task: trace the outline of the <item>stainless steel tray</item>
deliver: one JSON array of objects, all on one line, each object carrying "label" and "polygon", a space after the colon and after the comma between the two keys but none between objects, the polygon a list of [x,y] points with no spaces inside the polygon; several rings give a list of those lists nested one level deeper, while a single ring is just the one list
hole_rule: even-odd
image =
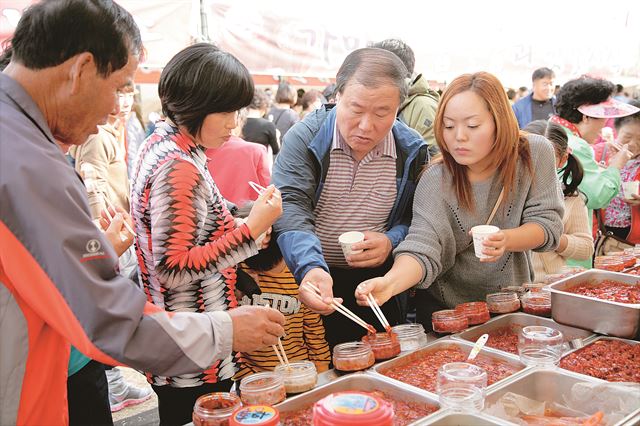
[{"label": "stainless steel tray", "polygon": [[515,424],[483,413],[473,414],[454,412],[447,410],[442,410],[427,417],[420,421],[416,422],[416,426],[425,426],[429,425],[436,426],[510,426]]},{"label": "stainless steel tray", "polygon": [[[619,340],[634,345],[640,344],[639,341],[621,338],[605,336],[598,336],[587,344],[585,344],[585,347],[598,341],[603,340]],[[568,352],[562,356],[563,358],[573,353],[578,351],[583,348],[577,348]],[[592,378],[596,380],[600,380],[591,376],[585,375],[584,376]],[[571,371],[569,370],[561,369],[564,371]],[[578,374],[577,372],[573,374]],[[584,374],[579,374],[582,375]]]},{"label": "stainless steel tray", "polygon": [[640,276],[631,275],[592,269],[562,280],[550,285],[553,318],[556,322],[593,331],[597,333],[626,338],[640,338],[640,304],[627,304],[603,300],[591,297],[569,293],[563,290],[568,289],[585,282],[595,285],[603,280],[608,279],[636,285],[640,285]]},{"label": "stainless steel tray", "polygon": [[[566,326],[558,323],[550,319],[524,313],[510,313],[493,318],[487,322],[452,336],[455,339],[461,339],[465,341],[475,342],[482,334],[490,332],[503,327],[517,327],[520,329],[525,326],[536,325],[554,328],[562,332],[565,339],[569,344],[565,352],[570,351],[575,346],[580,347],[594,339],[596,335],[588,331],[582,329]],[[487,342],[487,346],[493,349],[515,357],[519,355],[491,347]]]},{"label": "stainless steel tray", "polygon": [[[423,357],[424,354],[451,347],[456,347],[465,353],[469,353],[473,347],[472,343],[466,341],[447,338],[443,338],[431,343],[426,346],[411,353],[381,363],[373,366],[369,371],[374,373],[394,382],[399,383],[425,393],[437,399],[437,394],[396,380],[384,375],[384,372],[390,369],[400,367]],[[521,374],[526,366],[516,358],[506,354],[504,352],[485,347],[477,357],[488,357],[495,360],[499,360],[519,370],[510,377]],[[501,380],[487,387],[490,391]]]},{"label": "stainless steel tray", "polygon": [[[563,396],[569,394],[573,385],[580,382],[599,383],[606,383],[605,381],[588,376],[561,369],[552,370],[536,369],[529,369],[527,372],[511,380],[506,380],[489,392],[485,400],[485,408],[489,407],[497,403],[500,398],[507,392],[512,392],[538,401],[555,402],[562,404],[564,400]],[[617,426],[623,425],[640,414],[640,407],[638,409],[630,413],[622,420],[614,425]],[[591,414],[600,410],[599,406],[593,405]]]},{"label": "stainless steel tray", "polygon": [[[416,388],[397,382],[387,378],[365,373],[354,373],[335,380],[325,385],[316,388],[303,394],[289,398],[276,406],[280,412],[285,412],[298,410],[306,407],[314,403],[332,393],[353,390],[371,392],[376,390],[391,394],[400,400],[413,402],[424,403],[431,405],[439,406],[438,399],[415,390]],[[409,425],[416,425],[418,420]]]}]

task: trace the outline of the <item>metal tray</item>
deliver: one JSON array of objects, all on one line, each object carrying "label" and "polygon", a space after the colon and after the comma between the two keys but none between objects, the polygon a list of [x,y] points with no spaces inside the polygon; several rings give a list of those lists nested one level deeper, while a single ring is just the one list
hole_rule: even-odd
[{"label": "metal tray", "polygon": [[[493,318],[487,322],[469,329],[463,332],[453,335],[452,338],[466,341],[475,342],[481,335],[503,327],[511,326],[520,328],[531,325],[544,326],[554,328],[562,332],[565,339],[568,343],[565,353],[571,350],[575,347],[580,347],[594,339],[596,335],[588,331],[582,329],[561,325],[550,319],[524,313],[509,313]],[[495,348],[487,345],[487,347],[518,358],[518,355]]]},{"label": "metal tray", "polygon": [[[585,375],[561,369],[552,370],[536,369],[530,369],[524,374],[512,380],[506,380],[490,392],[485,399],[485,407],[489,407],[493,405],[507,392],[512,392],[539,401],[563,403],[564,399],[563,396],[569,394],[573,385],[580,382],[601,383],[606,383],[605,381]],[[614,424],[616,426],[623,425],[640,414],[640,408],[632,412],[619,422]],[[599,406],[593,406],[592,414],[599,410]]]},{"label": "metal tray", "polygon": [[[438,399],[417,391],[412,387],[389,379],[366,373],[353,373],[335,380],[329,383],[302,394],[287,399],[276,406],[280,412],[285,412],[298,410],[306,407],[314,403],[332,393],[344,391],[355,390],[369,392],[378,390],[388,393],[403,401],[407,401],[423,403],[431,405],[439,406]],[[412,426],[418,424],[419,419],[409,424]]]},{"label": "metal tray", "polygon": [[[468,354],[474,345],[467,341],[444,338],[431,343],[426,346],[411,353],[374,365],[369,371],[375,374],[383,377],[396,383],[402,383],[403,385],[427,394],[437,399],[437,394],[393,379],[383,374],[383,372],[393,368],[401,367],[407,364],[423,357],[423,354],[433,352],[445,348],[456,347]],[[517,358],[505,354],[504,352],[485,347],[478,356],[483,356],[502,361],[520,370],[510,377],[521,374],[526,367]],[[490,390],[499,383],[505,379],[488,386],[487,390]]]},{"label": "metal tray", "polygon": [[454,412],[447,410],[441,410],[415,423],[418,426],[428,426],[426,425],[438,426],[510,426],[515,424],[483,413],[473,414]]},{"label": "metal tray", "polygon": [[640,285],[640,276],[591,269],[550,285],[552,308],[552,317],[556,322],[593,331],[597,333],[626,338],[640,338],[640,304],[627,304],[603,300],[591,297],[569,293],[564,290],[574,287],[578,284],[587,282],[594,285],[606,279],[613,280],[636,285]]},{"label": "metal tray", "polygon": [[[605,336],[598,336],[587,344],[585,344],[585,347],[598,341],[603,340],[618,340],[634,345],[640,344],[639,341],[621,338]],[[583,348],[576,348],[564,354],[562,357],[563,358]],[[596,380],[601,380],[591,376],[580,374],[584,376],[589,377]],[[561,369],[564,371],[571,371],[569,370]],[[573,374],[579,374],[578,372]]]}]

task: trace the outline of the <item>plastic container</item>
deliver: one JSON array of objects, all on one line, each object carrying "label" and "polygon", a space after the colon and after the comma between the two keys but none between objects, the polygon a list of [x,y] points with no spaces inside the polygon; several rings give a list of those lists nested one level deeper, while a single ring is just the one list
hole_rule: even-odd
[{"label": "plastic container", "polygon": [[330,394],[315,404],[313,410],[313,426],[393,426],[394,413],[392,405],[388,402],[365,393],[353,391]]},{"label": "plastic container", "polygon": [[500,289],[501,292],[509,292],[516,293],[518,297],[520,297],[525,293],[525,289],[521,286],[505,286]]},{"label": "plastic container", "polygon": [[408,324],[402,324],[392,327],[392,331],[397,335],[400,346],[400,350],[403,352],[417,349],[427,344],[427,336],[423,327],[422,324],[416,323],[412,323]]},{"label": "plastic container", "polygon": [[443,334],[456,333],[464,330],[470,326],[467,318],[463,313],[452,310],[441,310],[433,313],[432,316],[432,327],[434,332]]},{"label": "plastic container", "polygon": [[368,343],[362,342],[347,342],[335,346],[333,350],[333,359],[334,369],[343,372],[351,372],[364,370],[372,366],[375,362],[375,357],[371,347]]},{"label": "plastic container", "polygon": [[246,405],[274,405],[286,399],[286,390],[282,376],[273,372],[262,372],[250,375],[243,378],[240,384],[239,389],[242,402]]},{"label": "plastic container", "polygon": [[480,412],[484,407],[487,383],[487,374],[485,370],[475,365],[463,362],[446,363],[438,369],[437,382],[437,391],[441,408],[448,408],[456,411],[469,412]]},{"label": "plastic container", "polygon": [[292,362],[287,366],[281,364],[275,367],[274,372],[282,376],[287,394],[295,394],[305,392],[314,388],[317,382],[317,371],[314,363],[310,361],[295,361],[297,362]]},{"label": "plastic container", "polygon": [[538,316],[551,317],[552,310],[551,303],[551,296],[549,292],[545,291],[541,291],[537,292],[529,292],[521,297],[521,303],[523,312]]},{"label": "plastic container", "polygon": [[554,367],[558,365],[563,351],[564,338],[561,332],[550,327],[542,326],[527,326],[522,329],[519,335],[518,348],[518,352],[521,362],[530,367]]},{"label": "plastic container", "polygon": [[489,294],[486,297],[487,306],[490,313],[499,314],[509,313],[518,311],[520,308],[520,302],[519,298],[517,294],[512,292],[502,292]]},{"label": "plastic container", "polygon": [[466,303],[458,304],[455,308],[455,310],[462,313],[467,317],[469,325],[474,325],[481,324],[486,322],[490,319],[490,315],[487,304],[486,302],[470,302]]},{"label": "plastic container", "polygon": [[230,419],[229,424],[231,426],[243,426],[247,425],[258,426],[281,426],[279,411],[274,407],[263,405],[252,405],[250,406],[243,407],[235,411]]},{"label": "plastic container", "polygon": [[393,331],[389,332],[382,332],[374,334],[368,334],[362,337],[362,341],[369,344],[374,354],[375,360],[378,361],[390,359],[400,354],[401,350],[397,335]]},{"label": "plastic container", "polygon": [[528,292],[537,292],[544,291],[542,290],[550,284],[544,282],[540,282],[538,283],[524,283],[522,287],[525,291],[525,293]]},{"label": "plastic container", "polygon": [[229,426],[229,419],[236,410],[242,406],[240,398],[235,394],[224,392],[217,392],[204,395],[198,398],[194,406],[192,419],[195,426]]}]

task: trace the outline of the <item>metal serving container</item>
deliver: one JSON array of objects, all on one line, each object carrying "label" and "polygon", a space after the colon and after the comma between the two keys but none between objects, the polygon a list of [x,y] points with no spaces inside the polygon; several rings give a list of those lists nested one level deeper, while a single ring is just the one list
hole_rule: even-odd
[{"label": "metal serving container", "polygon": [[416,426],[428,426],[426,425],[438,426],[510,426],[515,424],[483,413],[473,414],[454,412],[447,410],[441,410],[415,423]]},{"label": "metal serving container", "polygon": [[[585,375],[561,369],[550,370],[540,369],[529,369],[527,372],[511,380],[505,380],[488,393],[485,399],[485,408],[493,406],[505,394],[509,392],[521,395],[534,400],[548,402],[564,403],[564,396],[570,394],[572,386],[577,383],[583,382],[596,383],[606,383],[606,381],[595,378]],[[640,414],[640,407],[634,411],[630,413],[622,420],[614,425],[616,426],[623,425]],[[599,406],[592,406],[592,414],[599,410]]]},{"label": "metal serving container", "polygon": [[[605,336],[598,336],[587,344],[585,344],[585,347],[598,341],[605,340],[619,340],[627,343],[632,345],[636,345],[640,344],[640,341],[633,340],[621,338]],[[578,351],[583,348],[576,348],[562,355],[562,359],[563,358],[573,353]],[[587,375],[583,375],[592,378],[596,380],[601,380]],[[564,369],[561,371],[570,371]],[[577,372],[573,374],[578,374]]]},{"label": "metal serving container", "polygon": [[640,304],[627,304],[603,300],[591,297],[569,293],[563,290],[571,288],[581,283],[588,283],[594,286],[605,280],[612,280],[640,286],[640,276],[631,275],[592,269],[562,280],[550,285],[553,318],[556,322],[593,331],[597,333],[626,338],[640,338]]},{"label": "metal serving container", "polygon": [[[305,393],[289,398],[275,406],[281,412],[295,411],[309,406],[328,395],[336,392],[349,391],[363,391],[367,392],[380,391],[393,395],[397,399],[407,402],[416,402],[439,406],[438,399],[415,390],[416,388],[385,378],[370,374],[360,372],[347,375]],[[419,420],[410,423],[411,426],[417,425]]]},{"label": "metal serving container", "polygon": [[[374,365],[369,371],[375,374],[383,377],[396,383],[401,383],[406,386],[429,395],[436,399],[438,398],[435,393],[401,382],[384,375],[384,372],[390,369],[401,367],[409,363],[421,358],[426,354],[446,348],[456,347],[466,354],[469,354],[474,345],[467,341],[444,338],[431,343],[426,346],[411,353]],[[506,354],[502,351],[494,350],[485,346],[477,357],[485,356],[495,360],[499,360],[519,370],[510,377],[521,374],[526,367],[516,358]],[[487,390],[491,390],[495,386],[503,380],[501,380],[487,387]]]},{"label": "metal serving container", "polygon": [[[452,336],[453,339],[461,339],[465,341],[475,342],[481,335],[505,327],[517,327],[520,329],[526,326],[547,326],[559,330],[563,335],[568,344],[565,353],[571,350],[575,347],[580,347],[594,339],[596,335],[588,331],[559,324],[551,319],[541,317],[524,313],[509,313],[493,318],[487,322]],[[490,347],[493,349],[517,358],[518,355]]]}]

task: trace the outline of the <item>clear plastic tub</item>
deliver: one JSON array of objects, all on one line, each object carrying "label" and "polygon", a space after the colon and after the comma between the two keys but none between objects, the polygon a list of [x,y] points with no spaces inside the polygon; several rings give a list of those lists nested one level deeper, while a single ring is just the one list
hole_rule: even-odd
[{"label": "clear plastic tub", "polygon": [[298,361],[289,363],[289,365],[281,365],[276,366],[274,372],[282,376],[287,394],[295,394],[305,392],[314,388],[317,382],[317,371],[314,363],[310,361]]},{"label": "clear plastic tub", "polygon": [[455,411],[470,412],[480,412],[484,407],[484,403],[487,384],[487,374],[485,370],[475,365],[463,362],[446,363],[438,369],[437,382],[437,391],[441,408],[448,408]]},{"label": "clear plastic tub", "polygon": [[392,327],[392,331],[397,335],[401,351],[408,351],[417,349],[427,344],[427,336],[425,333],[424,327],[418,323],[411,323],[409,324],[402,324]]},{"label": "clear plastic tub", "polygon": [[464,330],[469,327],[468,318],[463,313],[452,310],[440,310],[442,311],[437,311],[432,314],[432,326],[434,332],[443,334],[452,333],[456,333]]},{"label": "clear plastic tub", "polygon": [[235,394],[224,392],[217,392],[204,395],[198,398],[194,406],[192,419],[195,426],[228,426],[230,418],[234,411],[241,407],[242,403],[239,397]]},{"label": "clear plastic tub", "polygon": [[467,317],[469,325],[474,325],[481,324],[486,322],[490,319],[490,315],[487,304],[486,302],[469,302],[459,304],[455,307],[455,311],[463,313]]},{"label": "clear plastic tub", "polygon": [[518,353],[522,362],[526,365],[532,367],[554,367],[558,365],[563,351],[564,338],[561,332],[553,328],[544,326],[527,326],[522,329],[519,336],[518,349]]},{"label": "clear plastic tub", "polygon": [[541,291],[539,292],[529,292],[522,297],[521,300],[522,308],[523,312],[538,316],[551,317],[552,310],[550,293],[546,291]]},{"label": "clear plastic tub", "polygon": [[286,399],[286,390],[282,376],[273,372],[260,372],[244,377],[241,382],[239,388],[242,402],[246,405],[274,405]]},{"label": "clear plastic tub", "polygon": [[391,331],[389,332],[382,332],[374,334],[368,334],[362,337],[362,341],[369,344],[374,354],[375,360],[378,361],[390,359],[400,354],[401,350],[397,335]]},{"label": "clear plastic tub", "polygon": [[333,350],[333,359],[334,369],[343,372],[351,372],[364,370],[372,366],[375,362],[375,357],[371,347],[368,343],[362,342],[347,342],[335,346]]},{"label": "clear plastic tub", "polygon": [[519,298],[517,294],[512,292],[502,292],[489,294],[486,297],[487,306],[490,313],[499,314],[509,313],[518,311],[520,308],[520,302]]}]

